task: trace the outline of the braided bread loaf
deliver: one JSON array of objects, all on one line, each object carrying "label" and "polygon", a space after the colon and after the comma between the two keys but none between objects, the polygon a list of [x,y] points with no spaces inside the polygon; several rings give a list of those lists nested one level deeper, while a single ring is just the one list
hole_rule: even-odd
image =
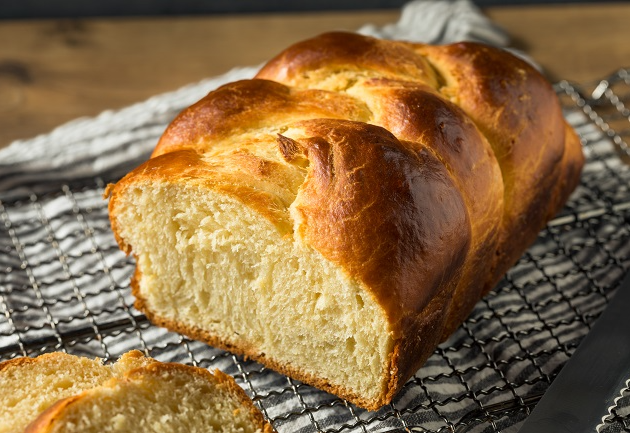
[{"label": "braided bread loaf", "polygon": [[518,259],[550,217],[560,209],[578,182],[583,159],[579,140],[565,122],[553,88],[531,66],[503,51],[472,43],[436,46],[379,40],[350,33],[329,33],[294,45],[266,64],[254,79],[224,85],[184,111],[167,128],[149,161],[109,188],[111,224],[122,250],[134,254],[138,264],[132,284],[138,307],[155,323],[255,359],[270,367],[345,398],[362,407],[375,409],[388,402],[443,340],[467,317],[474,305]]}]

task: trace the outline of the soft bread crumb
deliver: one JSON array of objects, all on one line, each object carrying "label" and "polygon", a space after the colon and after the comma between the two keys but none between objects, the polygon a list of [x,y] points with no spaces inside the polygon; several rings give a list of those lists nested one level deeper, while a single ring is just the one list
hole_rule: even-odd
[{"label": "soft bread crumb", "polygon": [[118,217],[125,238],[133,245],[141,272],[141,296],[153,312],[172,321],[181,320],[184,327],[205,329],[218,338],[211,343],[250,348],[248,355],[254,358],[262,354],[280,369],[283,364],[299,365],[305,375],[323,378],[329,383],[342,385],[351,392],[375,398],[383,393],[388,376],[388,356],[392,343],[387,320],[381,308],[359,285],[311,248],[290,237],[282,235],[274,225],[237,200],[207,189],[200,190],[191,186],[158,182],[133,187],[121,199]]}]

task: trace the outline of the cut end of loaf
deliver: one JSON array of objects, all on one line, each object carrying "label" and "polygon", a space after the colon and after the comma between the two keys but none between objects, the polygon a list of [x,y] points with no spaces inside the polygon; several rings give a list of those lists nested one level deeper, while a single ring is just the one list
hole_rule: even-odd
[{"label": "cut end of loaf", "polygon": [[140,307],[156,322],[213,344],[264,362],[278,370],[348,398],[361,398],[365,406],[377,407],[383,404],[389,377],[389,359],[393,344],[386,316],[370,295],[357,283],[311,248],[286,233],[237,199],[223,192],[182,182],[165,180],[129,184],[116,198],[116,224],[120,226],[120,235],[132,246],[137,262],[135,292]]}]

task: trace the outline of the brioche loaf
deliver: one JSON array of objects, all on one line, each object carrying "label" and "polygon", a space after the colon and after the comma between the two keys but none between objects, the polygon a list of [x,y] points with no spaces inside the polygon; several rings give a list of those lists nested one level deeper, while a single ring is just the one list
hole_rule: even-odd
[{"label": "brioche loaf", "polygon": [[565,122],[554,90],[533,67],[501,50],[473,43],[436,46],[381,40],[337,31],[296,44],[273,59],[252,79],[224,85],[181,113],[166,129],[150,160],[107,189],[111,225],[121,249],[136,256],[136,271],[131,283],[137,306],[156,324],[252,358],[272,368],[373,410],[387,403],[441,342],[461,324],[481,297],[492,288],[534,240],[542,227],[562,206],[578,182],[583,159],[579,139]]},{"label": "brioche loaf", "polygon": [[122,356],[115,365],[103,365],[100,361],[59,353],[47,354],[34,358],[20,358],[0,364],[0,386],[3,392],[0,398],[1,423],[0,431],[9,433],[98,432],[134,432],[138,431],[174,433],[178,432],[269,433],[274,431],[243,391],[231,377],[217,371],[213,374],[204,369],[173,363],[163,363],[144,357],[139,351],[132,351]]}]

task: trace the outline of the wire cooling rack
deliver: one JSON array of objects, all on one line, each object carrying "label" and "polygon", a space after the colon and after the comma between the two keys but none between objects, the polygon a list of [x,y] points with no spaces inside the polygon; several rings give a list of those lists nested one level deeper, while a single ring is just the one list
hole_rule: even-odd
[{"label": "wire cooling rack", "polygon": [[[630,71],[621,70],[605,79],[584,87],[562,81],[555,86],[569,120],[581,136],[587,158],[581,184],[564,210],[541,232],[539,238],[495,289],[480,302],[466,322],[442,345],[406,385],[391,404],[374,413],[359,409],[344,401],[231,354],[152,325],[134,307],[128,284],[135,264],[118,249],[110,229],[103,192],[106,183],[117,180],[116,173],[75,182],[33,187],[27,195],[0,193],[0,360],[60,350],[75,354],[112,360],[134,347],[162,361],[175,361],[220,370],[233,375],[279,432],[496,432],[513,430],[525,418],[607,304],[630,265],[630,151],[627,143],[630,135]],[[601,432],[630,431],[630,391],[621,389],[617,406],[611,410]]]}]

